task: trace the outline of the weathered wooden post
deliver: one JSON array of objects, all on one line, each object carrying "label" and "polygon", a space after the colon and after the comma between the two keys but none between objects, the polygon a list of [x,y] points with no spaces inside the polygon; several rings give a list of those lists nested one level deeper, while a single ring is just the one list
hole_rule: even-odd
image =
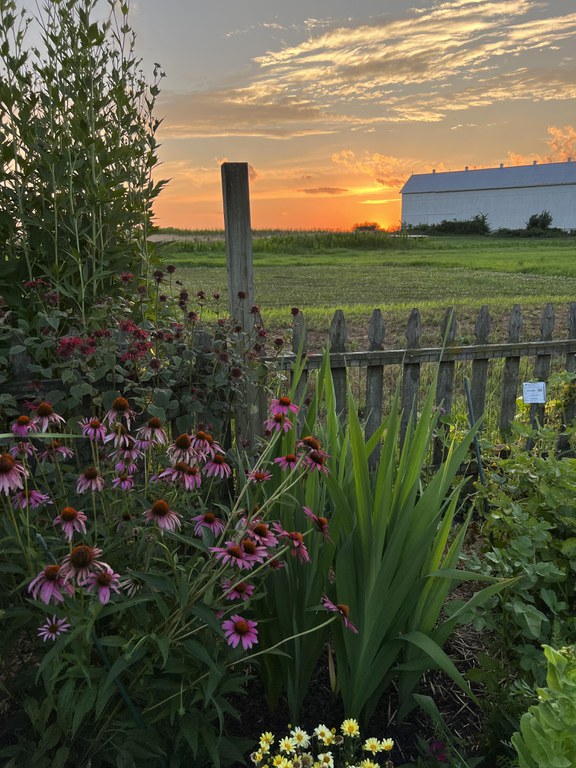
[{"label": "weathered wooden post", "polygon": [[[499,426],[500,432],[505,438],[510,434],[510,427],[516,412],[516,401],[518,390],[520,363],[520,355],[506,356],[502,382],[502,396]],[[516,304],[513,308],[509,323],[508,343],[520,343],[523,322],[522,314],[520,305]]]},{"label": "weathered wooden post", "polygon": [[[472,408],[475,420],[479,420],[484,414],[486,399],[486,395],[487,377],[489,365],[489,357],[478,359],[474,359],[472,363],[472,379],[471,390]],[[484,305],[481,309],[476,322],[475,329],[476,344],[485,346],[489,344],[489,338],[492,326],[492,322],[489,311],[488,306]]]},{"label": "weathered wooden post", "polygon": [[[420,362],[405,362],[403,365],[401,407],[402,411],[400,433],[401,444],[403,444],[410,420],[414,424],[417,418],[420,380]],[[413,308],[410,313],[405,334],[407,341],[407,351],[420,349],[421,319],[418,308]]]},{"label": "weathered wooden post", "polygon": [[[248,163],[234,163],[226,162],[221,165],[229,302],[230,315],[240,328],[239,341],[241,348],[247,349],[250,335],[254,332],[254,314],[250,311],[254,304],[254,291]],[[240,402],[236,403],[235,414],[235,437],[248,447],[254,447],[256,436],[259,432],[261,418],[258,387],[250,384],[246,378]]]},{"label": "weathered wooden post", "polygon": [[[455,371],[455,362],[441,360],[438,367],[438,372],[436,398],[436,407],[443,409],[444,413],[450,414],[451,412],[454,389]],[[445,459],[447,452],[447,442],[449,435],[449,424],[438,424],[438,436],[434,439],[433,464],[438,466]],[[443,344],[443,349],[454,344],[456,336],[457,325],[453,307],[446,310],[441,329]]]},{"label": "weathered wooden post", "polygon": [[[572,426],[576,417],[576,399],[573,394],[574,389],[571,383],[569,391],[569,396],[564,403],[563,414],[563,434],[561,434],[558,443],[558,451],[565,452],[570,449],[570,441],[568,437],[565,433],[566,428]],[[567,323],[568,331],[568,339],[576,339],[576,303],[572,302],[569,306]],[[568,373],[574,373],[576,370],[576,356],[572,353],[567,353],[565,360],[565,368]]]},{"label": "weathered wooden post", "polygon": [[[383,365],[368,365],[366,377],[366,414],[365,439],[368,440],[380,425],[382,421],[383,401],[383,389],[384,369]],[[370,351],[378,351],[384,348],[385,327],[381,309],[374,309],[370,321],[368,331],[369,347]],[[369,457],[369,465],[372,470],[377,468],[380,456],[380,446],[378,445]]]}]

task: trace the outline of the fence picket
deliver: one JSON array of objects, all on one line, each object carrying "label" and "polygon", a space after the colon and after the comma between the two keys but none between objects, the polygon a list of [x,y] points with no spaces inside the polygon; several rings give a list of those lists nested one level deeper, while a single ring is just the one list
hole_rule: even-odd
[{"label": "fence picket", "polygon": [[[443,361],[439,363],[436,399],[436,406],[443,409],[446,414],[451,412],[454,388],[455,366],[455,361]],[[452,346],[455,340],[457,327],[456,318],[453,308],[449,308],[445,314],[441,329],[444,346]],[[448,425],[440,425],[440,435],[434,440],[433,463],[436,465],[440,464],[445,454],[445,437],[449,430]]]},{"label": "fence picket", "polygon": [[[384,369],[383,365],[368,365],[366,379],[366,416],[365,435],[366,441],[373,434],[382,421],[383,405],[383,391]],[[385,327],[381,309],[374,309],[369,323],[368,332],[369,347],[371,351],[382,350],[384,346]],[[380,453],[379,445],[370,456],[369,463],[372,468],[377,466]]]},{"label": "fence picket", "polygon": [[[510,430],[510,425],[514,418],[516,410],[516,401],[518,393],[518,388],[520,361],[520,355],[512,355],[506,358],[504,368],[502,382],[502,394],[499,424],[500,432],[504,435],[508,434]],[[508,338],[509,343],[520,343],[523,324],[523,319],[520,305],[516,304],[513,308],[509,321]]]},{"label": "fence picket", "polygon": [[[403,366],[403,374],[401,404],[402,410],[401,433],[401,440],[403,441],[410,418],[415,419],[417,414],[418,404],[418,397],[420,378],[420,362],[405,362]],[[409,317],[406,330],[407,350],[420,349],[421,325],[421,320],[419,310],[413,307]]]},{"label": "fence picket", "polygon": [[[330,351],[336,353],[344,353],[347,339],[347,329],[345,316],[342,310],[336,310],[331,323],[329,334],[329,343]],[[334,386],[337,413],[345,417],[346,412],[347,386],[347,366],[343,366],[332,369],[333,382]]]},{"label": "fence picket", "polygon": [[[485,409],[487,376],[489,364],[489,358],[474,360],[472,364],[472,372],[471,395],[473,411],[475,420],[480,419],[483,414]],[[488,344],[492,323],[489,311],[488,306],[484,305],[481,309],[478,316],[475,329],[476,344]]]},{"label": "fence picket", "polygon": [[[541,341],[551,341],[555,323],[555,315],[552,303],[547,303],[543,311],[541,322]],[[551,360],[551,354],[537,354],[534,366],[534,380],[546,382],[549,376]],[[543,424],[545,417],[545,404],[533,404],[531,408],[530,420],[532,425]]]},{"label": "fence picket", "polygon": [[[292,350],[295,355],[299,354],[306,355],[307,347],[307,330],[305,318],[302,312],[299,312],[294,316],[292,330]],[[308,380],[308,369],[303,369],[296,385],[295,396],[296,402],[301,405],[306,395]]]}]

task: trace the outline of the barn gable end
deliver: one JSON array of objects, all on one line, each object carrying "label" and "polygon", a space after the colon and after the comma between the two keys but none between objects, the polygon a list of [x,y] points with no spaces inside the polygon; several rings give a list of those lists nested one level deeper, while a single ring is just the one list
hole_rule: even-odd
[{"label": "barn gable end", "polygon": [[464,220],[473,218],[477,214],[486,214],[488,223],[492,230],[503,228],[524,228],[531,215],[547,209],[553,216],[553,226],[566,230],[576,230],[576,162],[569,161],[560,163],[534,164],[527,166],[517,166],[412,175],[402,189],[402,225],[436,224],[444,220]]}]

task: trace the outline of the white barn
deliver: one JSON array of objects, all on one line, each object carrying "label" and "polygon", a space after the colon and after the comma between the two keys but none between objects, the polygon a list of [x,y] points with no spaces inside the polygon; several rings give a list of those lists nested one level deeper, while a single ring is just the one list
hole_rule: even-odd
[{"label": "white barn", "polygon": [[488,223],[492,230],[503,228],[517,229],[524,228],[530,216],[548,210],[553,218],[552,227],[576,231],[576,162],[565,162],[506,167],[448,172],[413,174],[402,188],[402,225],[436,224],[444,220],[465,220],[473,218],[477,214],[486,214]]}]

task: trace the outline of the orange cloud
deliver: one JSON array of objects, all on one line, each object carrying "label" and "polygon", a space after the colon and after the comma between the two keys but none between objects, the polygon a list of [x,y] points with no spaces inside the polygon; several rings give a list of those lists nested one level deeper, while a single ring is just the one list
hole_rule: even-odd
[{"label": "orange cloud", "polygon": [[533,153],[528,155],[521,155],[509,150],[507,157],[509,165],[524,165],[529,164],[535,161],[540,162],[561,162],[576,159],[576,129],[571,125],[567,125],[563,127],[553,126],[548,126],[547,130],[549,137],[546,142],[550,150],[548,153],[544,154]]}]

